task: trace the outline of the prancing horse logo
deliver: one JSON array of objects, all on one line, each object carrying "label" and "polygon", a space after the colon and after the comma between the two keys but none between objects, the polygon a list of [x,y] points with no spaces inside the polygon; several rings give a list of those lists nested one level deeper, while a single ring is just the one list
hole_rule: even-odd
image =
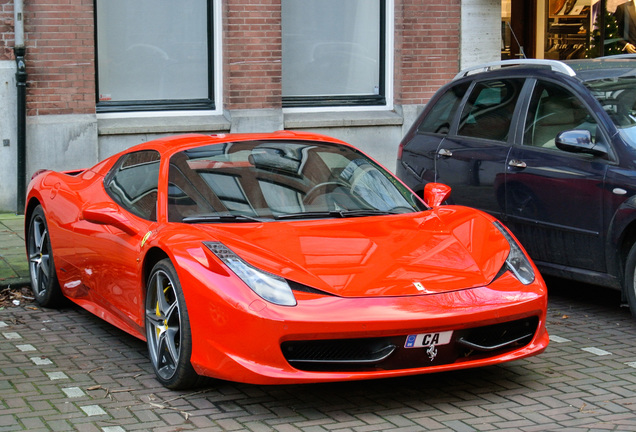
[{"label": "prancing horse logo", "polygon": [[437,355],[438,353],[437,348],[436,350],[435,344],[431,344],[429,348],[428,348],[426,352],[429,357],[430,361],[433,361]]}]

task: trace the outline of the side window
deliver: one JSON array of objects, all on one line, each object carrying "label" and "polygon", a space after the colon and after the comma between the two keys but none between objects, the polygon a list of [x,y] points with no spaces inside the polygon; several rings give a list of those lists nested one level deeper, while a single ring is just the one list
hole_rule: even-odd
[{"label": "side window", "polygon": [[156,221],[156,212],[160,154],[155,151],[141,151],[123,155],[106,178],[105,185],[106,190],[113,200],[130,212],[144,219]]},{"label": "side window", "polygon": [[454,86],[447,90],[437,101],[417,128],[419,133],[429,133],[448,134],[455,113],[471,82],[465,82],[465,83]]},{"label": "side window", "polygon": [[557,149],[555,142],[556,136],[561,132],[571,130],[589,130],[594,141],[597,131],[597,124],[593,117],[579,99],[563,87],[552,83],[539,81],[535,86],[530,103],[524,131],[524,145],[553,149]]},{"label": "side window", "polygon": [[524,83],[524,79],[508,79],[480,82],[475,85],[463,110],[461,115],[458,135],[470,137],[502,141],[507,141],[512,119],[520,92]]}]

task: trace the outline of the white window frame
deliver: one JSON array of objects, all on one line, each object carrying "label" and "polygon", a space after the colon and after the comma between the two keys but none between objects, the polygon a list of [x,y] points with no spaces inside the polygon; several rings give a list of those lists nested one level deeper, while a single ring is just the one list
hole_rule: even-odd
[{"label": "white window frame", "polygon": [[290,113],[333,112],[384,111],[393,110],[394,106],[394,67],[395,25],[394,0],[385,0],[384,20],[385,31],[384,38],[384,97],[385,101],[383,104],[369,105],[314,105],[308,104],[304,106],[287,106],[283,101],[283,113]]},{"label": "white window frame", "polygon": [[[209,0],[211,17],[209,23],[211,30],[211,46],[209,46],[211,59],[208,63],[212,66],[210,87],[211,99],[209,108],[193,108],[186,105],[177,109],[163,108],[159,104],[145,108],[141,107],[132,107],[120,109],[102,109],[99,105],[99,88],[96,75],[96,89],[97,119],[140,118],[167,117],[182,117],[195,115],[199,116],[222,115],[224,109],[223,104],[223,43],[222,0]],[[97,25],[97,17],[95,17],[95,25]],[[95,10],[97,0],[94,0]]]}]

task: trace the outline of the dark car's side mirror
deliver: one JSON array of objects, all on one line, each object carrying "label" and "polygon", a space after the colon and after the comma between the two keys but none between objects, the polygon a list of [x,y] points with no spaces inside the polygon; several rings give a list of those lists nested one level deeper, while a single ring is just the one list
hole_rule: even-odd
[{"label": "dark car's side mirror", "polygon": [[590,154],[596,156],[603,156],[607,154],[605,150],[596,144],[592,142],[591,133],[587,130],[568,130],[570,131],[565,131],[558,134],[555,142],[558,149],[568,152],[575,153],[581,153]]}]

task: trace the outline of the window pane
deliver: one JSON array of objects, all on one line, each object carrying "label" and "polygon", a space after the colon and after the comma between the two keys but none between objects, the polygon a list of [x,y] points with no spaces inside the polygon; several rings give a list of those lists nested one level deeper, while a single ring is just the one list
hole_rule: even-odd
[{"label": "window pane", "polygon": [[177,2],[172,0],[97,0],[98,87],[100,101],[136,101],[202,99],[209,99],[208,82],[208,0],[181,0]]},{"label": "window pane", "polygon": [[155,151],[142,151],[124,155],[107,178],[106,189],[113,200],[132,213],[147,220],[156,220],[156,211],[160,155]]},{"label": "window pane", "polygon": [[220,173],[207,172],[203,172],[199,175],[207,183],[210,188],[223,203],[229,212],[236,212],[248,215],[257,215],[251,204],[242,184],[240,175],[232,175]]},{"label": "window pane", "polygon": [[343,212],[352,211],[361,216],[372,214],[376,211],[386,211],[399,213],[423,210],[423,205],[410,190],[355,149],[318,142],[272,141],[265,140],[217,144],[189,149],[174,155],[170,161],[169,180],[168,215],[170,221],[181,221],[185,218],[198,216],[211,217],[221,215],[238,215],[263,218],[267,220],[289,216],[296,218],[337,217]]},{"label": "window pane", "polygon": [[283,96],[371,95],[380,94],[380,0],[282,0],[282,22],[283,38],[282,45],[283,71],[282,84]]},{"label": "window pane", "polygon": [[283,184],[266,181],[259,181],[259,185],[263,194],[265,201],[274,214],[281,214],[288,212],[298,211],[298,209],[302,208],[302,193],[293,187]]},{"label": "window pane", "polygon": [[461,115],[458,134],[464,136],[502,141],[507,140],[511,122],[519,95],[524,82],[524,79],[511,79],[477,83],[472,92]]},{"label": "window pane", "polygon": [[349,163],[340,176],[340,178],[345,179],[351,185],[351,189],[354,195],[369,208],[373,208],[385,211],[391,211],[396,209],[412,207],[403,195],[395,193],[395,184],[388,179],[385,174],[364,159],[355,159]]},{"label": "window pane", "polygon": [[423,133],[427,132],[431,133],[448,134],[450,130],[451,123],[461,101],[470,84],[469,81],[451,88],[440,98],[432,108],[430,112],[424,119],[418,128],[418,132]]},{"label": "window pane", "polygon": [[526,122],[524,137],[524,144],[544,148],[557,149],[555,142],[559,133],[570,130],[589,130],[594,141],[596,137],[597,124],[583,104],[569,91],[557,85],[546,82],[538,82],[533,92]]}]

